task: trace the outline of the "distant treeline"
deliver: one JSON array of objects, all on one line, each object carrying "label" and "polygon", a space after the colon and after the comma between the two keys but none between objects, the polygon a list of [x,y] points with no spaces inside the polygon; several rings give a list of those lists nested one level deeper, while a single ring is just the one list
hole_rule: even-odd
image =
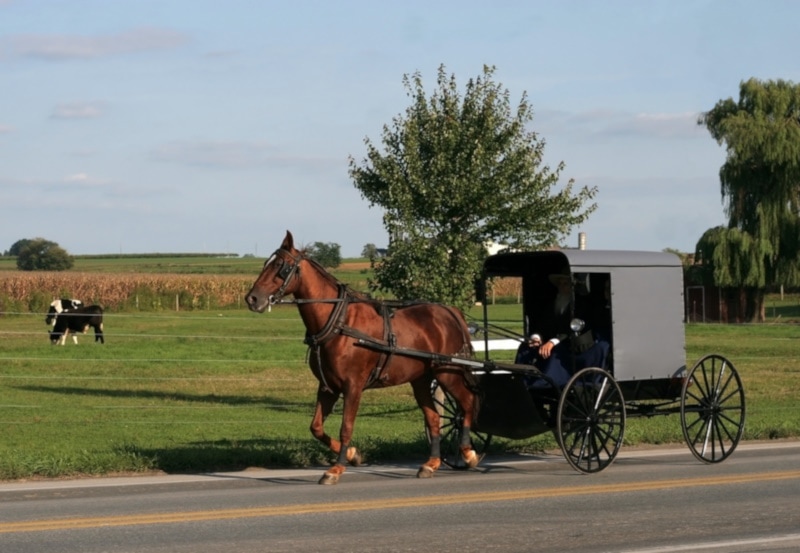
[{"label": "distant treeline", "polygon": [[104,254],[74,255],[70,256],[76,259],[121,259],[174,258],[238,258],[240,254],[234,253],[149,253],[123,254]]}]

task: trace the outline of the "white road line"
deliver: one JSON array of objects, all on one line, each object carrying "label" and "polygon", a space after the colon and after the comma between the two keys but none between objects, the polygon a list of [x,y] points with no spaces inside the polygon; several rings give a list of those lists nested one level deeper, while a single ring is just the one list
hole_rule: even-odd
[{"label": "white road line", "polygon": [[696,551],[725,548],[730,551],[753,551],[752,547],[755,546],[773,545],[785,542],[796,542],[800,545],[800,534],[791,534],[782,536],[735,540],[693,543],[671,546],[666,546],[638,549],[631,549],[621,550],[607,553],[675,553],[687,551]]}]

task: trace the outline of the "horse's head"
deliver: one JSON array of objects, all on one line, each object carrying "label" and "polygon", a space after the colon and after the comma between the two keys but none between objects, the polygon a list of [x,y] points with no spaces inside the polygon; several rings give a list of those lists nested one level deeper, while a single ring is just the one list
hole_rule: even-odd
[{"label": "horse's head", "polygon": [[266,261],[260,274],[250,290],[245,297],[246,302],[250,310],[261,313],[268,307],[276,303],[286,295],[295,292],[299,282],[299,264],[303,258],[303,254],[294,248],[292,235],[288,230],[286,236],[280,246]]}]

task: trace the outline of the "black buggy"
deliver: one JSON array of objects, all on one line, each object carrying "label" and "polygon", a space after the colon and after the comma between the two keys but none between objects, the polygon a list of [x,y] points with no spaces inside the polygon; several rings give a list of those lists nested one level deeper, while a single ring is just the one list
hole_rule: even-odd
[{"label": "black buggy", "polygon": [[[745,398],[740,376],[730,361],[718,354],[705,355],[688,370],[685,361],[684,313],[682,266],[674,254],[655,252],[576,250],[503,253],[488,257],[484,264],[484,278],[478,290],[486,290],[486,283],[496,278],[517,279],[521,296],[524,336],[537,328],[538,319],[555,292],[547,276],[567,268],[576,283],[575,290],[589,301],[605,302],[604,284],[610,282],[611,346],[606,366],[576,370],[565,385],[558,385],[533,365],[496,362],[490,358],[490,336],[520,337],[489,320],[485,296],[483,325],[478,327],[484,346],[484,361],[463,361],[479,382],[481,406],[476,424],[472,428],[473,447],[482,456],[494,436],[522,439],[553,431],[566,459],[575,470],[586,473],[602,471],[615,460],[623,441],[626,418],[678,414],[686,443],[695,457],[705,463],[720,463],[735,450],[743,432],[745,417]],[[442,419],[442,461],[454,469],[464,468],[459,449],[463,418],[455,401],[434,382],[433,391]],[[582,320],[573,320],[573,331],[583,332]]]}]

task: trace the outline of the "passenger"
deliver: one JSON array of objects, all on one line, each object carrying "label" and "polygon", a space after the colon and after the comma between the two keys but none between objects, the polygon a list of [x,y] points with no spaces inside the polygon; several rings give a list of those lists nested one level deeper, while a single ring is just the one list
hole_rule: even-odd
[{"label": "passenger", "polygon": [[[556,287],[557,292],[542,324],[541,335],[549,338],[537,349],[540,357],[539,370],[560,387],[566,385],[572,374],[585,367],[605,367],[611,344],[606,340],[597,340],[588,325],[591,321],[592,312],[588,296],[574,294],[572,276],[567,266],[559,273],[549,275],[549,281]],[[581,318],[588,326],[577,336],[570,328],[570,321],[574,318]],[[531,383],[533,387],[546,387],[550,385],[543,379],[537,379]]]}]

